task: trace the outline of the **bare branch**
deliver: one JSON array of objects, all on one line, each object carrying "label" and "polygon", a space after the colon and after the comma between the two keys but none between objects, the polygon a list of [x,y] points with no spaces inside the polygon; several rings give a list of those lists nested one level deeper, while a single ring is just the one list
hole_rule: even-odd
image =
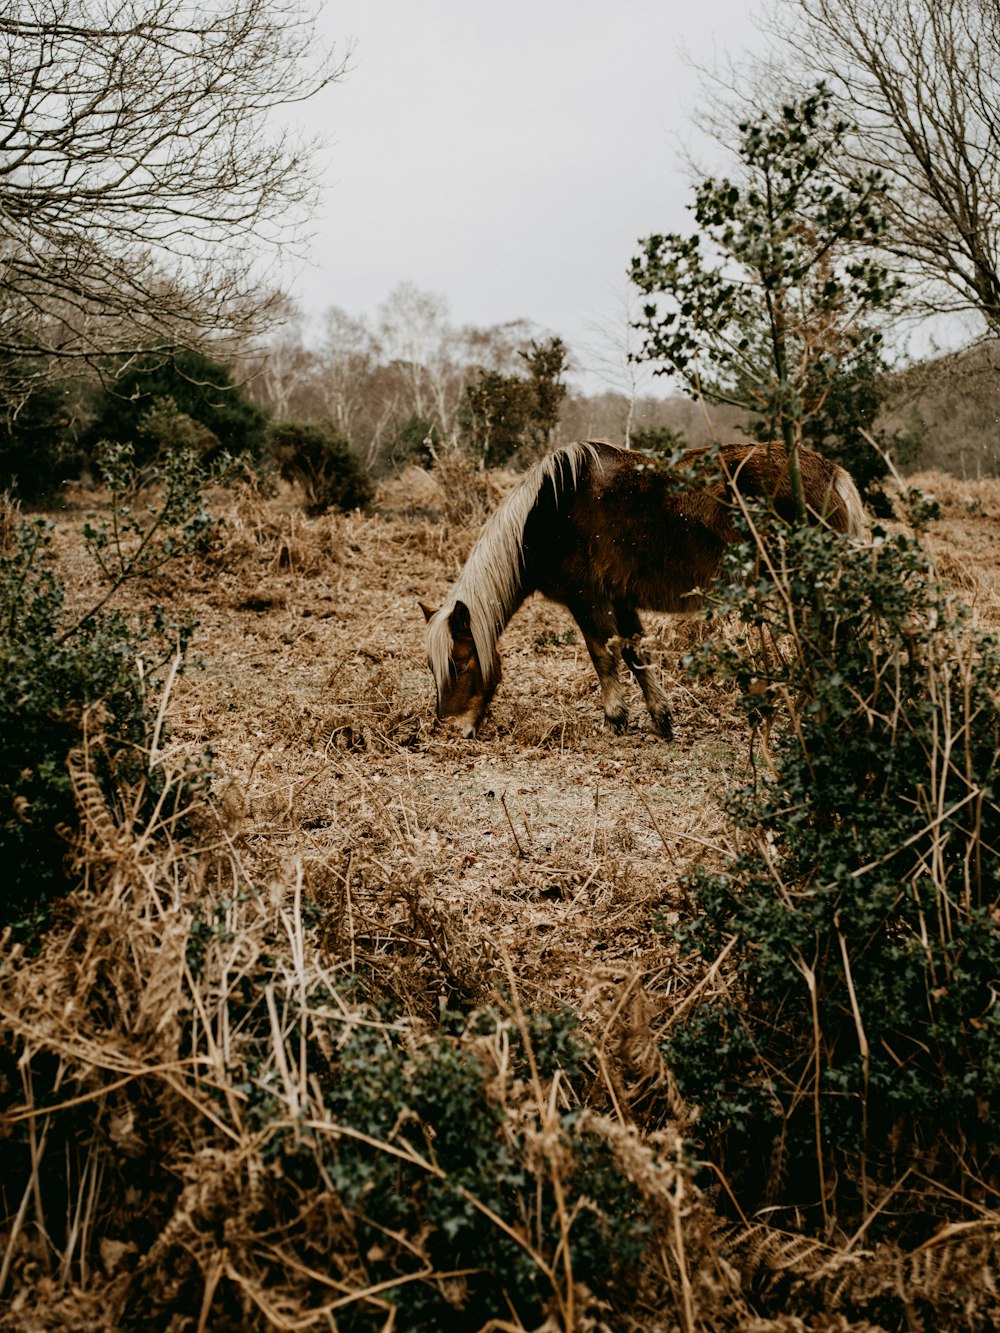
[{"label": "bare branch", "polygon": [[221,0],[204,6],[185,0],[11,0],[0,17],[0,353],[8,381],[17,379],[17,362],[46,357],[69,363],[140,348],[190,346],[206,339],[240,338],[267,321],[269,303],[259,297],[265,256],[294,238],[315,202],[317,185],[309,165],[312,145],[278,123],[277,112],[317,94],[344,70],[329,52],[316,52],[313,19],[293,0]]},{"label": "bare branch", "polygon": [[801,20],[797,27],[783,24],[781,37],[796,50],[804,77],[823,76],[838,93],[858,131],[850,144],[855,166],[877,167],[885,177],[890,224],[884,247],[919,280],[914,290],[921,308],[930,312],[975,311],[994,333],[1000,332],[1000,4],[995,0],[783,0]]}]

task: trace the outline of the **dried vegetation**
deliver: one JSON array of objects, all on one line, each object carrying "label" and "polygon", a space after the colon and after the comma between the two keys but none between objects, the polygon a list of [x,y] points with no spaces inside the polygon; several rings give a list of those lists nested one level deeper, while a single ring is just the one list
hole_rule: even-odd
[{"label": "dried vegetation", "polygon": [[[227,527],[209,554],[126,594],[196,616],[202,668],[173,681],[162,703],[170,737],[148,757],[166,776],[157,810],[141,824],[109,809],[81,753],[72,768],[84,830],[75,852],[81,880],[36,956],[7,940],[0,962],[5,1161],[0,1263],[0,1329],[444,1329],[841,1330],[996,1327],[1000,1219],[988,1202],[908,1252],[888,1242],[868,1247],[867,1227],[819,1240],[736,1215],[724,1181],[696,1173],[697,1127],[660,1055],[661,1038],[693,999],[695,980],[668,931],[690,909],[681,882],[698,866],[718,866],[733,841],[718,799],[747,770],[747,738],[727,687],[685,678],[677,664],[703,625],[656,621],[650,634],[670,685],[680,740],[669,746],[650,733],[637,697],[625,736],[605,735],[588,656],[561,609],[532,602],[504,635],[505,681],[477,742],[454,742],[434,727],[417,598],[442,598],[495,494],[453,459],[445,482],[413,469],[384,489],[375,514],[301,518],[287,497],[227,496]],[[945,507],[935,538],[940,565],[987,624],[1000,625],[1000,483],[921,479]],[[80,606],[94,590],[77,530],[92,499],[81,495],[58,525],[61,571]],[[169,794],[184,790],[210,747],[213,795],[184,809],[183,836]]]}]

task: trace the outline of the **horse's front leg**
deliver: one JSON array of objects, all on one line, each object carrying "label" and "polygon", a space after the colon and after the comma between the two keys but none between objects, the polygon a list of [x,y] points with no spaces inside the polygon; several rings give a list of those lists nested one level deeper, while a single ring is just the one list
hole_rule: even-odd
[{"label": "horse's front leg", "polygon": [[569,608],[583,636],[599,682],[606,725],[620,733],[628,725],[628,711],[618,673],[617,630],[610,612],[603,612],[598,608],[590,608],[572,603]]},{"label": "horse's front leg", "polygon": [[639,616],[633,607],[620,603],[615,603],[615,615],[622,640],[621,647],[622,658],[638,682],[654,726],[661,736],[668,740],[673,738],[672,716],[667,695],[653,666],[642,651],[641,642],[644,632]]}]

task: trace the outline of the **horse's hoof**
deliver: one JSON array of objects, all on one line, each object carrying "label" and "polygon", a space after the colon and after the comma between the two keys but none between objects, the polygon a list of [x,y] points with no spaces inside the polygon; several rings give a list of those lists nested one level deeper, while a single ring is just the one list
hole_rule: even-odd
[{"label": "horse's hoof", "polygon": [[623,710],[621,713],[609,714],[605,714],[605,726],[617,734],[623,733],[627,728],[629,719],[627,711]]},{"label": "horse's hoof", "polygon": [[655,730],[664,739],[668,741],[672,741],[674,737],[674,731],[671,717],[668,715],[660,715],[652,718]]}]

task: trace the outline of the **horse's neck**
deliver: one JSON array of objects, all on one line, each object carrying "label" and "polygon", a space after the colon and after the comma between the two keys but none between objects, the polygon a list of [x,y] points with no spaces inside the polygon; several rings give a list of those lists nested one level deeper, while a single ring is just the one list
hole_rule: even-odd
[{"label": "horse's neck", "polygon": [[491,660],[500,637],[514,615],[528,595],[519,548],[515,556],[507,549],[494,547],[487,536],[486,542],[481,539],[474,548],[453,590],[453,602],[463,602],[469,609],[477,653],[484,667]]}]

